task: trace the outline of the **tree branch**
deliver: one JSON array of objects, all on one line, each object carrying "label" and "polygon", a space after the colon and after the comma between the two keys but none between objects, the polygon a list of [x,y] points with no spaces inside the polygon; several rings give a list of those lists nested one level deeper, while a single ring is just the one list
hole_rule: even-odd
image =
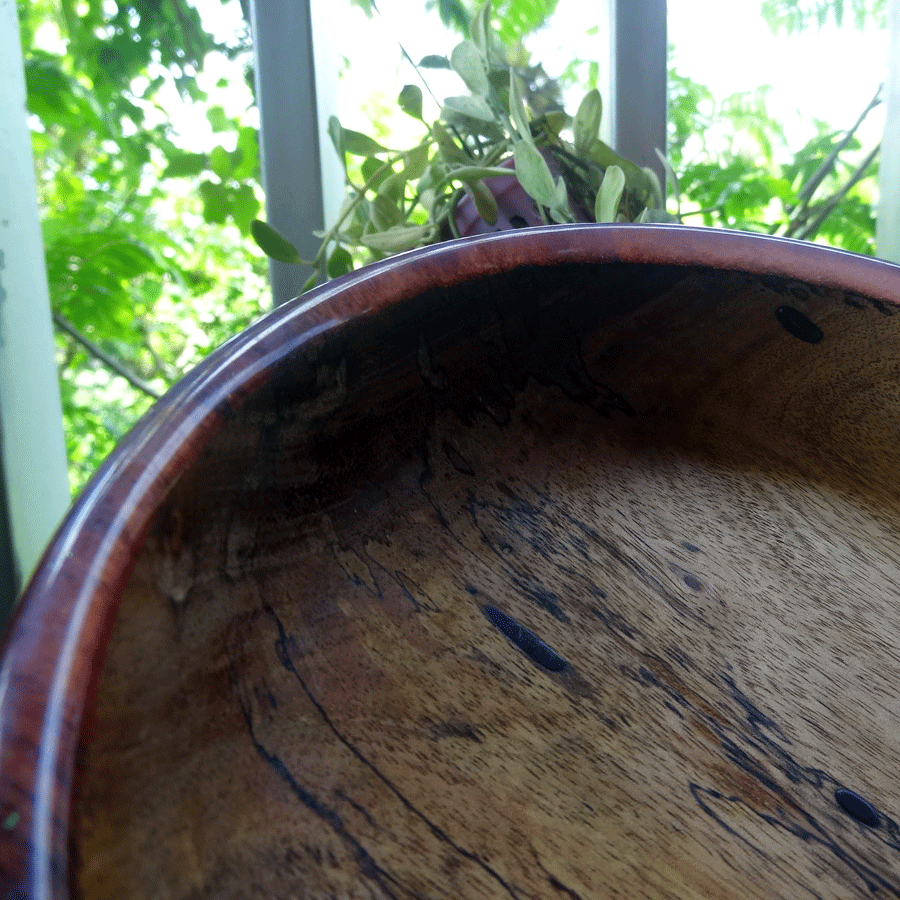
[{"label": "tree branch", "polygon": [[883,85],[880,85],[874,96],[857,120],[816,171],[799,190],[798,195],[799,203],[790,213],[785,235],[790,236],[795,232],[803,230],[806,224],[806,214],[813,195],[825,179],[835,168],[839,155],[847,146],[864,120],[873,109],[880,104]]},{"label": "tree branch", "polygon": [[89,352],[89,354],[97,359],[114,372],[124,378],[136,389],[146,394],[155,400],[160,398],[160,393],[119,361],[107,353],[89,338],[81,332],[59,312],[53,311],[52,316],[55,324]]},{"label": "tree branch", "polygon": [[798,239],[810,240],[818,229],[857,182],[863,178],[879,153],[881,146],[880,142],[858,166],[846,183],[823,203],[816,213],[795,235]]}]

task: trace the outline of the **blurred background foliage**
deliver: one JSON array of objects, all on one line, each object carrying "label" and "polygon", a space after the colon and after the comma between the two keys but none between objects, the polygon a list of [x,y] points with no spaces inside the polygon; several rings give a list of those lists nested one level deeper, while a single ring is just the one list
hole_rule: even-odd
[{"label": "blurred background foliage", "polygon": [[[18,7],[26,65],[26,82],[54,320],[72,488],[75,492],[153,400],[211,350],[268,309],[267,261],[249,237],[250,222],[262,211],[262,200],[247,0],[241,0],[239,18],[222,32],[218,12],[206,22],[189,0],[20,0]],[[688,222],[820,240],[858,253],[874,253],[877,146],[864,146],[852,122],[844,132],[825,122],[813,121],[813,137],[801,147],[790,147],[782,124],[768,113],[771,87],[724,97],[670,67],[668,157],[680,181],[669,205]],[[794,33],[832,22],[850,27],[884,23],[884,0],[762,0],[761,11],[771,30]],[[495,26],[505,43],[529,48],[537,65],[540,29],[552,29],[556,0],[494,0]],[[475,0],[424,0],[424,7],[452,30],[465,33],[476,5]],[[598,60],[574,58],[555,77],[580,94],[598,82]],[[375,89],[367,106],[371,133],[389,140],[396,105]],[[877,98],[859,97],[860,123],[877,104]],[[204,123],[204,144],[178,122]],[[380,15],[373,0],[353,0],[369,16]]]},{"label": "blurred background foliage", "polygon": [[[263,312],[269,305],[266,263],[248,243],[249,223],[261,210],[258,144],[252,106],[231,116],[202,89],[198,77],[213,56],[250,60],[249,31],[245,29],[227,44],[214,39],[186,0],[137,0],[128,4],[99,0],[28,0],[18,5],[25,62],[25,75],[57,349],[71,485],[75,492],[154,399],[206,354]],[[220,141],[207,153],[193,152],[171,124],[171,107],[182,105],[204,118]]]}]

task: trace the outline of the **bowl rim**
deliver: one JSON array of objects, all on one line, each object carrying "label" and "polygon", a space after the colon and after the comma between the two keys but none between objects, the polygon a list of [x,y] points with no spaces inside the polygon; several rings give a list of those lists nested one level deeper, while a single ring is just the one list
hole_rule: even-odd
[{"label": "bowl rim", "polygon": [[590,225],[538,227],[450,241],[384,259],[333,281],[274,310],[219,347],[178,382],[132,428],[97,471],[61,523],[19,601],[5,634],[0,680],[0,885],[16,886],[26,897],[67,897],[68,826],[74,765],[83,711],[97,680],[120,596],[157,510],[182,472],[223,425],[227,413],[241,405],[270,378],[274,366],[292,353],[311,350],[346,321],[359,319],[426,292],[529,265],[625,263],[693,267],[791,279],[831,289],[850,291],[889,304],[900,304],[900,265],[794,239],[681,225]]}]

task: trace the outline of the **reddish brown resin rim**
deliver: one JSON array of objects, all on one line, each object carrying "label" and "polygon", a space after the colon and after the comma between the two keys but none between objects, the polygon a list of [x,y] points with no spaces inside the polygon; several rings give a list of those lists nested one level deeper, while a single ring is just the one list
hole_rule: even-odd
[{"label": "reddish brown resin rim", "polygon": [[445,243],[385,260],[336,281],[278,309],[220,347],[166,394],[118,445],[74,505],[49,545],[6,633],[0,680],[0,894],[41,898],[65,895],[69,807],[72,773],[82,713],[93,680],[100,669],[118,602],[152,518],[180,473],[194,463],[212,435],[222,426],[225,412],[237,406],[269,379],[273,365],[303,346],[312,346],[343,323],[435,289],[529,265],[552,266],[561,263],[633,263],[700,267],[790,278],[834,289],[847,289],[883,302],[900,303],[900,266],[807,243],[744,233],[664,225],[577,225],[537,228]]}]

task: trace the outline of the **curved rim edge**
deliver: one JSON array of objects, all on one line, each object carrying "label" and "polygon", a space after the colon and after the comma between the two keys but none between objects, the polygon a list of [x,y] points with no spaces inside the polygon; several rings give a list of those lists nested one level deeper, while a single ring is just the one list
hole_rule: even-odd
[{"label": "curved rim edge", "polygon": [[[224,422],[224,410],[238,406],[269,377],[273,365],[304,347],[311,347],[348,319],[365,316],[425,291],[530,265],[565,263],[633,263],[700,267],[789,278],[900,304],[900,265],[785,238],[674,225],[573,225],[531,229],[447,242],[389,258],[347,275],[277,309],[217,349],[168,392],[132,429],[96,474],[57,531],[21,600],[6,634],[0,677],[0,801],[24,789],[34,791],[29,821],[0,834],[0,846],[24,839],[28,854],[27,867],[18,874],[28,878],[29,897],[51,897],[66,883],[67,823],[74,754],[94,658],[103,648],[121,591],[152,518],[186,462],[192,460]],[[6,770],[14,754],[20,770],[23,739],[36,756],[33,772]],[[77,558],[82,578],[73,582],[68,562]],[[34,680],[35,668],[47,673],[46,681]],[[12,740],[19,744],[16,755],[9,750]]]}]

